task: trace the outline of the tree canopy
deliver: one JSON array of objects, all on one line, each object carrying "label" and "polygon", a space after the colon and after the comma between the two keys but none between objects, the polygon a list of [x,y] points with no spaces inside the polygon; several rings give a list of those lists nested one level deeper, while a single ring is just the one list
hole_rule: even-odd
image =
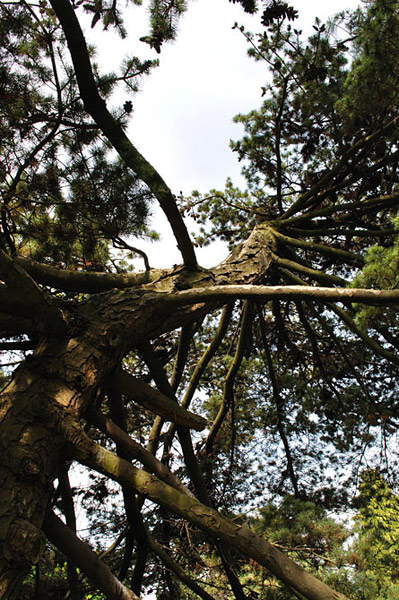
[{"label": "tree canopy", "polygon": [[[235,26],[248,42],[249,55],[266,69],[261,108],[235,117],[244,127],[244,136],[230,145],[244,168],[245,190],[228,180],[224,190],[194,191],[190,197],[175,197],[164,179],[129,139],[127,128],[139,82],[155,68],[164,43],[174,39],[179,18],[190,6],[177,0],[131,1],[135,11],[150,9],[150,32],[134,32],[118,1],[23,0],[0,3],[0,194],[0,349],[3,354],[0,430],[0,598],[135,598],[223,600],[327,600],[395,598],[398,593],[397,531],[399,514],[397,464],[399,339],[397,335],[399,164],[399,1],[369,0],[359,10],[340,13],[324,24],[317,18],[308,40],[296,26],[297,6],[276,0],[259,3],[234,0],[247,12],[259,14],[259,34]],[[106,39],[111,28],[123,36],[137,36],[155,52],[153,61],[126,56],[118,71],[104,74],[81,30],[87,19]],[[165,213],[182,257],[182,264],[154,270],[139,242],[157,236],[148,223],[155,204]],[[207,270],[198,264],[195,248],[219,240],[226,241],[232,253],[221,263]],[[143,258],[143,271],[134,270],[132,258]],[[187,231],[187,216],[196,221],[196,232]],[[355,513],[354,522],[343,522],[343,515]],[[120,89],[127,99],[117,105]]]}]

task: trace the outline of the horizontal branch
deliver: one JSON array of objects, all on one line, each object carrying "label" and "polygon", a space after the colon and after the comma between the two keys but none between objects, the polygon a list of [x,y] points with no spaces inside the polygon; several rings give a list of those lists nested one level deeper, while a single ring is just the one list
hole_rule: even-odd
[{"label": "horizontal branch", "polygon": [[133,287],[147,284],[152,282],[159,278],[165,271],[156,269],[149,271],[134,273],[113,273],[91,272],[73,270],[60,269],[46,265],[24,258],[18,257],[16,260],[17,264],[23,267],[26,272],[38,283],[52,287],[56,289],[84,293],[97,293],[114,289],[120,289]]},{"label": "horizontal branch", "polygon": [[380,290],[357,288],[337,288],[294,285],[281,286],[249,285],[221,285],[207,288],[194,288],[173,293],[165,294],[164,303],[171,307],[207,302],[223,302],[233,299],[253,299],[266,301],[274,299],[287,300],[298,300],[303,299],[320,301],[353,302],[371,305],[377,305],[390,306],[399,304],[399,289],[389,290]]}]

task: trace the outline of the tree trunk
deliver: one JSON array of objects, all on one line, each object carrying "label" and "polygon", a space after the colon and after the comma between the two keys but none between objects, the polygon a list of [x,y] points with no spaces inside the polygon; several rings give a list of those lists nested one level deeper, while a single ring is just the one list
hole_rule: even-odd
[{"label": "tree trunk", "polygon": [[[42,339],[34,353],[15,373],[12,381],[1,395],[0,430],[0,537],[1,545],[0,568],[0,598],[17,599],[19,588],[30,567],[38,561],[45,542],[42,524],[53,493],[53,481],[58,476],[61,462],[67,454],[112,476],[113,460],[119,458],[98,448],[96,459],[82,452],[83,431],[79,423],[106,378],[117,366],[128,351],[166,331],[170,331],[200,317],[214,309],[220,300],[178,306],[165,312],[165,302],[171,292],[193,288],[207,288],[217,285],[262,283],[268,271],[275,242],[270,230],[264,225],[256,228],[247,241],[237,248],[229,258],[211,271],[191,271],[180,266],[146,285],[124,290],[114,290],[93,296],[66,316],[69,326],[67,335],[56,340]],[[314,600],[343,598],[307,574],[262,539],[224,519],[209,508],[149,475],[132,477],[132,466],[122,461],[128,467],[126,477],[117,479],[125,486],[129,485],[196,524],[216,537],[254,558],[296,589]]]}]

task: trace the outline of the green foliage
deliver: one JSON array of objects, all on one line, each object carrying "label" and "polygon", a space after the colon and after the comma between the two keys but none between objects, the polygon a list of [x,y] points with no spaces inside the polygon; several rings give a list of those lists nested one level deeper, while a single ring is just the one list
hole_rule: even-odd
[{"label": "green foliage", "polygon": [[[3,41],[0,53],[0,75],[2,91],[0,98],[0,128],[2,171],[0,177],[0,188],[3,199],[2,217],[3,245],[15,253],[16,249],[25,256],[59,265],[100,270],[110,265],[109,244],[116,239],[128,235],[145,236],[149,234],[146,224],[149,212],[150,193],[125,166],[120,160],[112,158],[108,144],[100,141],[98,129],[90,120],[85,112],[69,65],[59,59],[64,47],[64,42],[52,11],[47,2],[42,2],[37,14],[26,5],[1,5],[0,29]],[[133,57],[122,63],[122,77],[111,74],[103,76],[96,75],[100,92],[105,97],[110,96],[119,81],[125,82],[132,92],[136,90],[138,77],[148,72],[154,63]],[[110,25],[117,25],[117,13],[113,24],[111,18],[112,6],[95,5]],[[119,119],[125,119],[128,112],[125,107],[119,114]]]},{"label": "green foliage", "polygon": [[355,500],[355,506],[359,509],[355,519],[355,530],[356,538],[348,552],[349,558],[356,568],[353,583],[358,595],[352,597],[367,600],[394,600],[399,594],[398,576],[399,572],[399,563],[397,555],[397,548],[399,540],[399,498],[392,490],[386,479],[375,468],[363,471],[358,495]]},{"label": "green foliage", "polygon": [[[399,243],[397,234],[398,226],[398,218],[393,218],[393,226],[395,233],[392,244],[385,246],[376,245],[370,247],[365,255],[365,263],[363,269],[354,278],[350,286],[355,288],[359,287],[375,289],[396,289],[399,284]],[[377,324],[380,325],[397,326],[397,320],[395,312],[383,307],[361,306],[356,306],[356,316],[357,322],[363,326],[371,328]]]},{"label": "green foliage", "polygon": [[[367,11],[358,11],[354,14],[349,22],[349,34],[355,34],[354,45],[354,52],[355,58],[345,83],[346,93],[338,103],[339,112],[348,116],[350,122],[344,125],[344,132],[350,127],[354,131],[364,128],[375,127],[389,115],[397,114],[399,88],[398,77],[399,73],[398,68],[399,46],[397,42],[397,30],[399,22],[399,3],[394,0],[376,0],[367,2]],[[384,153],[383,140],[379,152]]]}]

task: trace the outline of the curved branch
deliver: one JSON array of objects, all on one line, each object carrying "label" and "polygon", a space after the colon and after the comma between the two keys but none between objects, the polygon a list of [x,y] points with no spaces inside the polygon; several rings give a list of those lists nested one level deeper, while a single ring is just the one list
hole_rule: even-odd
[{"label": "curved branch", "polygon": [[126,135],[122,127],[107,109],[105,101],[100,97],[94,78],[86,43],[80,25],[73,8],[68,0],[51,0],[51,4],[63,29],[71,56],[81,97],[88,112],[125,162],[149,188],[157,199],[170,224],[185,264],[189,268],[195,270],[197,265],[194,249],[187,230],[172,193],[160,175],[154,168],[138,151]]}]

